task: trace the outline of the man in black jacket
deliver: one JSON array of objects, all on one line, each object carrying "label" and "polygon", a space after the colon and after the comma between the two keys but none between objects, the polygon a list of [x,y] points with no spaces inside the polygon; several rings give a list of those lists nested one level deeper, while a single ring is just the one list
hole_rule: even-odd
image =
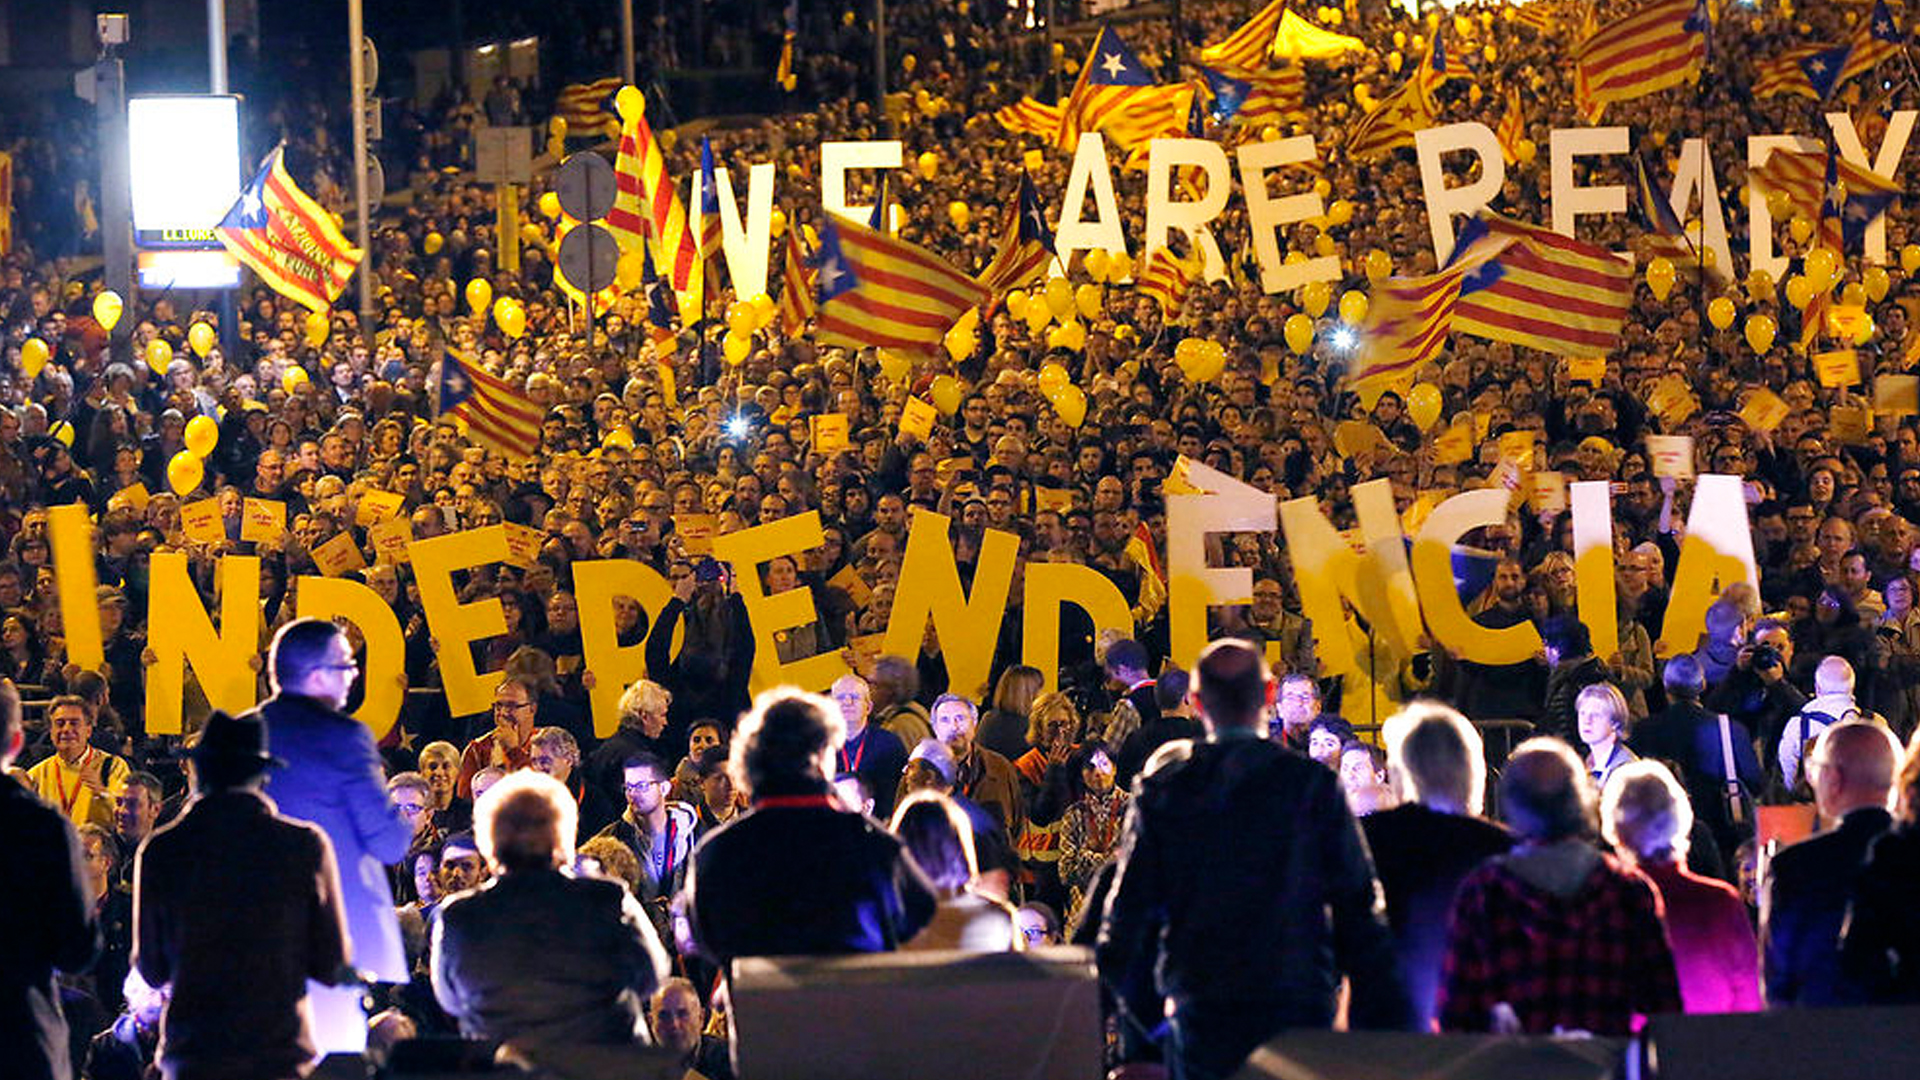
[{"label": "man in black jacket", "polygon": [[86,892],[80,841],[72,824],[7,772],[24,743],[20,699],[11,682],[0,679],[0,838],[0,881],[0,925],[9,929],[0,935],[0,1053],[7,1075],[25,1080],[67,1080],[71,1075],[69,1037],[53,972],[78,972],[91,962],[100,948],[100,935]]},{"label": "man in black jacket", "polygon": [[1229,639],[1211,645],[1196,664],[1192,698],[1206,725],[1206,741],[1173,743],[1150,760],[1136,787],[1096,953],[1101,974],[1116,986],[1140,963],[1153,963],[1172,1018],[1174,1077],[1208,1080],[1231,1074],[1257,1046],[1285,1027],[1331,1027],[1341,974],[1352,977],[1351,1023],[1354,1028],[1408,1029],[1410,1017],[1371,860],[1333,773],[1266,740],[1265,711],[1274,687],[1263,657],[1244,641]]},{"label": "man in black jacket", "polygon": [[1844,974],[1839,963],[1841,934],[1854,882],[1873,842],[1892,825],[1887,805],[1900,752],[1889,732],[1876,724],[1855,720],[1833,725],[1820,736],[1806,764],[1822,818],[1839,824],[1830,830],[1787,847],[1773,857],[1761,911],[1762,962],[1765,996],[1769,1006],[1834,1006],[1865,1003],[1866,990]]},{"label": "man in black jacket", "polygon": [[702,955],[725,971],[736,956],[823,955],[890,951],[911,938],[932,918],[936,901],[932,886],[898,840],[865,815],[841,809],[834,801],[826,770],[844,741],[841,712],[829,699],[788,690],[763,694],[734,737],[731,762],[736,788],[747,793],[753,808],[706,836],[695,852],[685,888],[691,931]]}]

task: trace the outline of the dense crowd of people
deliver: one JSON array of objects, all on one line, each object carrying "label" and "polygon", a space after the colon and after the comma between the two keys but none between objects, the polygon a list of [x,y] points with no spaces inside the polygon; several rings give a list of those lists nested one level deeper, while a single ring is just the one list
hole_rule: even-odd
[{"label": "dense crowd of people", "polygon": [[[64,1006],[72,1047],[45,1046],[51,1075],[125,1076],[152,1058],[166,1004],[208,1007],[186,922],[150,938],[134,867],[194,835],[271,828],[240,813],[252,789],[329,837],[335,880],[304,916],[346,931],[262,977],[258,1008],[307,995],[322,1051],[452,1032],[545,1048],[616,1041],[640,1025],[710,1079],[726,1075],[724,965],[738,955],[1100,943],[1114,1061],[1166,1058],[1191,1076],[1222,1075],[1277,1026],[1332,1023],[1342,973],[1353,1026],[1624,1034],[1641,1015],[1912,999],[1915,753],[1900,751],[1920,719],[1920,424],[1894,412],[1845,433],[1831,419],[1859,393],[1823,386],[1790,333],[1763,351],[1705,321],[1702,289],[1797,327],[1798,311],[1770,289],[1686,281],[1663,301],[1643,285],[1599,384],[1574,382],[1561,358],[1461,334],[1417,377],[1483,425],[1473,457],[1444,465],[1398,392],[1361,402],[1330,309],[1309,349],[1290,348],[1283,328],[1302,299],[1259,293],[1241,198],[1214,225],[1231,270],[1169,312],[1124,286],[1104,286],[1081,349],[1060,348],[996,303],[969,353],[914,358],[902,375],[872,355],[761,327],[742,363],[722,359],[732,292],[716,283],[695,326],[649,288],[625,295],[592,326],[559,290],[537,183],[520,210],[531,227],[518,273],[500,270],[492,194],[462,175],[459,131],[489,116],[537,118],[511,85],[494,101],[450,100],[404,124],[417,190],[379,215],[367,261],[378,306],[366,340],[341,302],[322,341],[297,305],[257,285],[241,293],[237,336],[202,353],[187,332],[214,314],[177,295],[129,297],[122,353],[92,315],[98,281],[66,274],[87,233],[70,192],[86,161],[84,133],[47,130],[16,144],[15,245],[0,280],[6,405],[0,423],[0,672],[27,702],[5,806],[5,837],[48,835],[33,795],[79,830],[81,907],[27,948],[68,975],[0,1003],[0,1036]],[[1493,569],[1468,608],[1483,627],[1540,626],[1542,657],[1488,666],[1430,644],[1345,675],[1321,668],[1279,533],[1221,536],[1212,561],[1252,569],[1252,602],[1208,611],[1213,650],[1191,672],[1170,663],[1166,609],[1127,544],[1141,527],[1165,551],[1165,484],[1185,457],[1352,525],[1351,486],[1384,477],[1404,513],[1429,497],[1502,483],[1499,435],[1538,432],[1533,469],[1613,483],[1619,651],[1599,657],[1576,608],[1569,516],[1515,499],[1507,522],[1463,537]],[[1080,44],[1049,57],[1034,33],[964,5],[890,4],[891,103],[864,101],[871,27],[810,13],[798,38],[796,112],[706,130],[724,164],[776,163],[786,228],[812,235],[821,223],[818,140],[894,136],[935,161],[889,180],[905,235],[972,273],[989,263],[1024,169],[1053,215],[1072,159],[990,116],[1020,95],[1070,86]],[[1440,91],[1441,120],[1495,120],[1518,88],[1531,141],[1577,124],[1567,53],[1577,13],[1527,20],[1496,4],[1425,21],[1367,2],[1337,20],[1368,51],[1306,66],[1307,104],[1274,131],[1316,137],[1319,180],[1352,214],[1286,229],[1282,248],[1340,256],[1345,288],[1368,289],[1367,252],[1410,275],[1434,266],[1412,151],[1356,162],[1343,147],[1357,84],[1384,94],[1437,32],[1463,76]],[[1134,606],[1127,635],[1066,619],[1057,690],[1024,662],[1018,569],[985,684],[954,685],[933,632],[916,656],[857,652],[890,618],[909,523],[920,510],[948,515],[964,581],[990,528],[1019,536],[1019,560],[1093,566]],[[215,712],[189,672],[184,737],[147,730],[148,558],[183,551],[210,611],[223,553],[261,557],[263,731]],[[1864,8],[1724,11],[1700,82],[1608,108],[1659,160],[1688,135],[1734,149],[1750,134],[1821,133],[1820,108],[1801,96],[1753,97],[1754,65],[1790,45],[1845,37]],[[460,574],[460,599],[499,598],[508,632],[473,646],[476,669],[506,673],[485,712],[453,715],[411,567],[382,557],[358,509],[373,492],[395,492],[416,540],[507,521],[540,530],[537,556]],[[814,696],[751,701],[755,639],[730,571],[675,526],[704,513],[723,534],[809,511],[821,514],[825,544],[759,568],[766,591],[808,590],[819,618],[779,640],[782,661],[844,648],[855,672]],[[1691,482],[1655,474],[1647,435],[1692,435],[1697,469],[1746,478],[1759,580],[1721,595],[1696,646],[1655,652],[1680,562]],[[361,698],[365,642],[295,620],[297,578],[320,573],[314,549],[345,533],[405,631],[406,706],[380,744],[337,717]],[[619,730],[594,731],[572,566],[611,556],[657,568],[674,592],[659,612],[620,602],[619,643],[647,643],[647,677],[623,689]],[[447,349],[507,378],[545,412],[538,451],[523,462],[478,445],[434,405]],[[104,666],[86,671],[67,658],[46,511],[77,500],[95,512]],[[1204,791],[1255,784],[1240,808],[1317,839],[1285,852],[1308,884],[1253,875],[1258,849],[1217,850],[1183,810]],[[289,98],[252,121],[288,141],[293,169],[331,206],[346,170],[324,106]],[[1895,268],[1858,357],[1865,386],[1908,365],[1912,279]],[[1909,85],[1899,57],[1838,92],[1871,152]],[[1513,167],[1494,209],[1532,223],[1549,221],[1545,156]],[[1191,4],[1180,32],[1188,60],[1251,13],[1240,3]],[[167,468],[200,416],[220,427],[202,482],[176,492]],[[960,401],[923,439],[898,430],[903,402],[955,377]],[[1089,405],[1070,425],[1037,385],[1042,363],[1063,364]],[[1225,372],[1203,384],[1184,375],[1174,349],[1195,337],[1225,347]],[[279,539],[240,540],[245,498],[287,505]],[[187,537],[182,504],[219,497],[226,540]],[[463,300],[475,280],[524,307],[524,333]],[[1150,62],[1174,48],[1164,20],[1114,24]],[[1582,219],[1583,237],[1625,249],[1642,229],[1620,216]],[[817,453],[808,418],[846,414],[851,447]],[[1145,178],[1116,169],[1128,236],[1140,235]],[[766,880],[814,880],[821,865],[868,868],[806,894],[768,891]],[[1654,383],[1681,377],[1699,404],[1683,416],[1655,407]],[[1740,407],[1763,390],[1787,404],[1774,426],[1750,426]],[[1739,154],[1713,160],[1728,201],[1749,182]],[[207,884],[144,870],[169,905]],[[366,1023],[346,961],[374,982],[379,1014]],[[697,138],[666,142],[674,177],[696,167]],[[1887,213],[1888,250],[1908,245],[1911,210]],[[1358,449],[1334,437],[1352,419],[1385,437]],[[297,838],[276,875],[318,873]],[[539,932],[495,934],[527,910],[549,912]],[[1156,927],[1167,910],[1209,912],[1198,927]],[[154,340],[173,346],[163,375],[145,364]],[[29,338],[48,346],[37,375],[22,367]],[[181,1054],[227,1052],[181,1033]],[[1870,271],[1848,251],[1846,284]],[[1749,218],[1729,213],[1737,253]]]}]

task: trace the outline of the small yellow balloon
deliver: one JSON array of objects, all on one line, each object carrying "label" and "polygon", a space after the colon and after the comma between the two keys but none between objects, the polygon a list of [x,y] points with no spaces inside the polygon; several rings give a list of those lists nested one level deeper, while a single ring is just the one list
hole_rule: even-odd
[{"label": "small yellow balloon", "polygon": [[956,325],[943,336],[943,344],[950,358],[957,364],[973,353],[978,347],[978,338],[974,333]]},{"label": "small yellow balloon", "polygon": [[955,227],[961,229],[967,228],[971,218],[971,211],[969,206],[965,201],[955,200],[949,203],[948,210],[950,220]]},{"label": "small yellow balloon", "polygon": [[562,212],[562,206],[557,193],[550,191],[542,194],[538,200],[538,209],[543,216],[549,219],[558,219]]},{"label": "small yellow balloon", "polygon": [[1357,290],[1348,290],[1341,296],[1338,307],[1341,320],[1349,326],[1357,326],[1363,322],[1368,312],[1370,304],[1369,297],[1364,293]]},{"label": "small yellow balloon", "polygon": [[1537,155],[1537,146],[1531,139],[1521,138],[1515,146],[1516,156],[1520,164],[1529,165],[1534,161]]},{"label": "small yellow balloon", "polygon": [[906,355],[891,349],[881,349],[878,358],[883,375],[893,382],[900,382],[906,379],[911,370],[911,360]]},{"label": "small yellow balloon", "polygon": [[1814,295],[1815,289],[1811,281],[1802,274],[1794,274],[1787,279],[1784,289],[1786,298],[1791,306],[1799,310],[1804,310]]},{"label": "small yellow balloon", "polygon": [[766,292],[759,292],[749,298],[748,303],[755,316],[755,330],[770,325],[778,315],[778,308],[776,303]]},{"label": "small yellow balloon", "polygon": [[909,74],[913,73],[917,66],[917,57],[911,53],[905,53],[901,59],[901,64],[904,71]]},{"label": "small yellow balloon", "polygon": [[770,213],[770,233],[776,239],[784,237],[788,227],[788,219],[786,214],[783,210],[776,208]]},{"label": "small yellow balloon", "polygon": [[623,122],[632,122],[645,114],[645,96],[636,87],[629,85],[620,88],[615,97],[615,109]]},{"label": "small yellow balloon", "polygon": [[1111,265],[1110,255],[1106,251],[1099,249],[1094,249],[1086,253],[1083,259],[1083,264],[1091,278],[1096,282],[1104,280]]},{"label": "small yellow balloon", "polygon": [[295,393],[299,388],[309,383],[309,376],[304,368],[297,366],[286,368],[282,378],[282,387],[289,394]]},{"label": "small yellow balloon", "polygon": [[925,180],[934,180],[938,174],[939,166],[939,156],[931,151],[924,151],[917,157],[916,162],[918,171]]},{"label": "small yellow balloon", "polygon": [[1813,222],[1804,214],[1795,214],[1789,223],[1789,234],[1796,243],[1804,243],[1811,237],[1813,230]]},{"label": "small yellow balloon", "polygon": [[958,412],[962,399],[962,389],[957,379],[950,375],[943,374],[935,377],[930,386],[930,396],[935,407],[943,415],[950,416]]},{"label": "small yellow balloon", "polygon": [[1866,299],[1866,291],[1864,285],[1858,282],[1849,282],[1841,290],[1841,304],[1851,306],[1864,306]]},{"label": "small yellow balloon", "polygon": [[423,239],[422,250],[428,256],[436,256],[444,247],[444,238],[438,231],[427,233]]},{"label": "small yellow balloon", "polygon": [[1398,49],[1389,53],[1387,60],[1388,67],[1391,72],[1396,74],[1401,71],[1404,63],[1404,56]]},{"label": "small yellow balloon", "polygon": [[1116,284],[1126,281],[1131,277],[1133,270],[1133,260],[1125,251],[1108,252],[1109,260],[1107,275],[1107,280]]},{"label": "small yellow balloon", "polygon": [[1881,266],[1871,266],[1864,271],[1862,278],[1865,294],[1872,301],[1877,303],[1885,299],[1890,290],[1891,285],[1890,274]]},{"label": "small yellow balloon", "polygon": [[308,314],[304,323],[305,337],[310,346],[317,348],[325,343],[330,333],[331,323],[327,313],[315,311]]},{"label": "small yellow balloon", "polygon": [[489,307],[493,297],[493,291],[489,282],[483,278],[475,278],[469,281],[465,289],[465,297],[473,314],[483,314]]},{"label": "small yellow balloon", "polygon": [[1067,386],[1058,395],[1051,399],[1053,405],[1060,418],[1071,428],[1077,429],[1084,423],[1088,405],[1085,393],[1077,386]]},{"label": "small yellow balloon", "polygon": [[110,289],[97,294],[93,300],[92,309],[95,320],[104,330],[111,332],[117,324],[123,311],[123,301],[118,293]]},{"label": "small yellow balloon", "polygon": [[1043,395],[1050,398],[1071,381],[1069,373],[1063,365],[1051,361],[1042,365],[1038,377],[1038,385]]},{"label": "small yellow balloon", "polygon": [[21,348],[21,366],[23,373],[29,381],[36,378],[44,368],[49,359],[50,351],[45,341],[37,337],[26,339]]},{"label": "small yellow balloon", "polygon": [[527,317],[524,307],[517,301],[510,301],[506,311],[500,312],[496,303],[496,322],[510,340],[517,340],[525,333]]},{"label": "small yellow balloon", "polygon": [[1376,248],[1367,253],[1364,260],[1364,268],[1365,274],[1369,281],[1376,283],[1388,277],[1392,271],[1392,261],[1390,256],[1383,250]]},{"label": "small yellow balloon", "polygon": [[1030,300],[1028,294],[1019,290],[1014,290],[1006,295],[1004,303],[1009,316],[1016,320],[1024,319]]},{"label": "small yellow balloon", "polygon": [[205,359],[217,342],[217,334],[211,324],[201,321],[193,324],[189,329],[187,337],[189,346],[195,355]]},{"label": "small yellow balloon", "polygon": [[202,415],[197,415],[187,422],[184,434],[184,441],[188,450],[203,460],[209,456],[217,446],[219,435],[218,424],[212,418]]},{"label": "small yellow balloon", "polygon": [[1749,297],[1756,302],[1772,302],[1776,297],[1776,284],[1772,275],[1764,269],[1756,268],[1748,274],[1747,285]]},{"label": "small yellow balloon", "polygon": [[167,472],[169,485],[176,494],[184,496],[198,489],[204,477],[204,465],[201,459],[188,450],[180,450],[168,461]]},{"label": "small yellow balloon", "polygon": [[1920,244],[1907,244],[1900,250],[1900,262],[1903,272],[1911,275],[1920,269]]},{"label": "small yellow balloon", "polygon": [[1046,306],[1050,314],[1056,319],[1063,320],[1069,317],[1075,308],[1075,300],[1072,287],[1066,278],[1055,277],[1048,280],[1045,287]]},{"label": "small yellow balloon", "polygon": [[1770,216],[1777,220],[1788,217],[1792,211],[1792,203],[1790,195],[1785,191],[1777,189],[1767,191],[1765,198],[1765,204]]},{"label": "small yellow balloon", "polygon": [[726,322],[730,330],[744,337],[752,333],[755,323],[755,314],[750,304],[738,300],[730,303],[726,311]]},{"label": "small yellow balloon", "polygon": [[723,356],[729,364],[736,366],[744,362],[751,350],[752,343],[750,334],[744,334],[730,329],[723,338]]},{"label": "small yellow balloon", "polygon": [[544,236],[539,225],[529,222],[521,226],[520,233],[521,240],[528,245],[539,246],[544,245]]},{"label": "small yellow balloon", "polygon": [[1862,318],[1856,327],[1852,342],[1856,346],[1866,345],[1872,339],[1877,329],[1874,319],[1870,314]]},{"label": "small yellow balloon", "polygon": [[1719,296],[1709,302],[1707,309],[1708,320],[1715,329],[1724,331],[1730,327],[1737,313],[1735,303],[1729,297]]},{"label": "small yellow balloon", "polygon": [[1440,390],[1430,383],[1421,382],[1414,385],[1408,393],[1406,403],[1408,415],[1422,432],[1430,430],[1440,417],[1443,406],[1443,396]]},{"label": "small yellow balloon", "polygon": [[1804,261],[1806,276],[1814,285],[1818,292],[1830,288],[1839,270],[1840,262],[1839,256],[1830,247],[1818,246],[1807,253]]},{"label": "small yellow balloon", "polygon": [[1670,259],[1664,256],[1658,256],[1649,262],[1645,272],[1646,282],[1657,300],[1665,301],[1671,293],[1676,279],[1676,270]]},{"label": "small yellow balloon", "polygon": [[1318,318],[1327,310],[1332,298],[1332,287],[1327,281],[1314,281],[1301,288],[1300,296],[1301,304],[1308,316]]},{"label": "small yellow balloon", "polygon": [[171,345],[165,339],[156,337],[149,342],[145,351],[145,357],[150,367],[156,374],[164,376],[174,357],[174,352]]},{"label": "small yellow balloon", "polygon": [[1101,314],[1103,297],[1099,286],[1088,283],[1079,286],[1074,295],[1076,309],[1082,317],[1090,320],[1097,318]]},{"label": "small yellow balloon", "polygon": [[1311,347],[1314,335],[1314,324],[1312,319],[1304,313],[1295,313],[1287,319],[1284,325],[1284,335],[1289,348],[1296,354],[1304,355]]},{"label": "small yellow balloon", "polygon": [[1030,335],[1037,335],[1052,319],[1050,308],[1043,296],[1036,296],[1030,299],[1026,307],[1024,320]]},{"label": "small yellow balloon", "polygon": [[1775,341],[1778,327],[1774,318],[1763,313],[1757,313],[1748,317],[1745,323],[1744,332],[1747,342],[1756,353],[1763,354],[1769,350]]}]

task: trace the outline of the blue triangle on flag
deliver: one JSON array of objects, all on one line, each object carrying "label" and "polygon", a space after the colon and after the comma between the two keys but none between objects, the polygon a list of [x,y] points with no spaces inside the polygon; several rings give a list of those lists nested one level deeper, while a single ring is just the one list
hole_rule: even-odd
[{"label": "blue triangle on flag", "polygon": [[1103,27],[1097,37],[1088,68],[1088,82],[1099,85],[1151,87],[1154,81],[1143,63],[1130,47],[1110,28]]},{"label": "blue triangle on flag", "polygon": [[816,257],[818,267],[815,279],[819,302],[823,304],[857,287],[858,283],[853,268],[843,254],[838,229],[829,217],[819,230],[819,248]]}]

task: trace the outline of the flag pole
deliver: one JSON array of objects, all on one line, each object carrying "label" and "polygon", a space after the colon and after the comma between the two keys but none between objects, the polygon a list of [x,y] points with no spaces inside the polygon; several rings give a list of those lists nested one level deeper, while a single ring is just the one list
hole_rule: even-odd
[{"label": "flag pole", "polygon": [[362,262],[358,269],[359,326],[363,343],[371,349],[373,341],[373,297],[371,284],[372,262],[369,235],[368,144],[366,117],[366,57],[362,0],[348,0],[348,19],[352,139],[354,167],[354,190],[356,210],[356,243],[362,253]]}]

